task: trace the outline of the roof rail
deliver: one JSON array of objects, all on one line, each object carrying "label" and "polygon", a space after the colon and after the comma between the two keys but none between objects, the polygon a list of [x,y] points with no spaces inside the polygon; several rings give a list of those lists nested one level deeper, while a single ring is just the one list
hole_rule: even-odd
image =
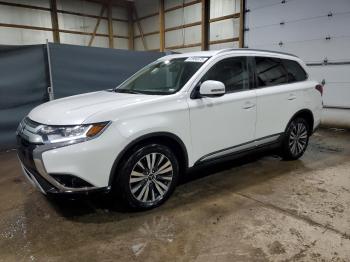
[{"label": "roof rail", "polygon": [[231,51],[248,51],[261,52],[265,52],[278,54],[287,55],[295,57],[299,58],[298,57],[297,55],[296,57],[296,55],[284,52],[275,51],[259,49],[240,48],[227,48],[229,49],[224,49],[218,52],[217,54],[219,54]]}]

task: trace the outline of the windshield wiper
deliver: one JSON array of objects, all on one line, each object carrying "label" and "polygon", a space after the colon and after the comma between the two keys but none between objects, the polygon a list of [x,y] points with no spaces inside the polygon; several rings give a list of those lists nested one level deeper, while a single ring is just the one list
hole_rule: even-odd
[{"label": "windshield wiper", "polygon": [[114,91],[117,93],[122,93],[137,94],[142,94],[141,92],[133,91],[135,90],[121,89],[115,89]]}]

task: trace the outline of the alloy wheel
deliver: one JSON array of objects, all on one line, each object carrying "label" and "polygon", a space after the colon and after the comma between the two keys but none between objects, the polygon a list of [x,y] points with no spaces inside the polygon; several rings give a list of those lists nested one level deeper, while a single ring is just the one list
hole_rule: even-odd
[{"label": "alloy wheel", "polygon": [[158,153],[151,153],[142,157],[134,166],[131,172],[129,182],[130,189],[132,194],[134,198],[141,202],[146,203],[153,203],[163,198],[168,191],[170,187],[171,183],[173,179],[173,166],[171,162],[164,154]]},{"label": "alloy wheel", "polygon": [[297,123],[292,126],[292,127],[289,138],[289,147],[291,152],[295,157],[304,151],[307,145],[308,135],[308,131],[306,126],[302,123]]}]

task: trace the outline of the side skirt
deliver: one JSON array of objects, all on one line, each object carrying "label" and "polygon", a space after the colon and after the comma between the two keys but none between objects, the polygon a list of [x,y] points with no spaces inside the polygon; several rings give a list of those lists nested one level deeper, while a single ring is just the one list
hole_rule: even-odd
[{"label": "side skirt", "polygon": [[262,138],[258,140],[246,143],[229,148],[218,151],[204,156],[197,161],[195,163],[193,167],[199,166],[201,165],[210,164],[218,162],[222,162],[239,158],[243,156],[264,151],[276,149],[280,147],[282,142],[283,133]]}]

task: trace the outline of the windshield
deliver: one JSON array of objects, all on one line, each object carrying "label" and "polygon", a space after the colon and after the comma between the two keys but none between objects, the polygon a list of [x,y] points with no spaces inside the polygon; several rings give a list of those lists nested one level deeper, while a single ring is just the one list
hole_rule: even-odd
[{"label": "windshield", "polygon": [[149,65],[142,69],[133,76],[116,88],[114,92],[127,93],[137,93],[157,95],[165,95],[172,94],[180,90],[199,68],[204,64],[208,57],[187,57],[183,58],[176,58],[163,61],[157,61]]}]

